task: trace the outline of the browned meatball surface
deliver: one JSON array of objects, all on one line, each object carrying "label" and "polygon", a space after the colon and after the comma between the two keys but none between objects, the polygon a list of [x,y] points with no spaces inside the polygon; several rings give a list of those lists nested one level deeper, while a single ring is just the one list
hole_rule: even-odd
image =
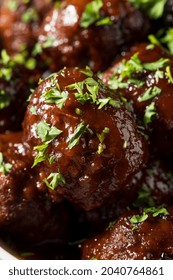
[{"label": "browned meatball surface", "polygon": [[[173,215],[173,208],[166,209],[166,208],[157,207],[155,208],[148,208],[142,211],[130,211],[123,214],[116,222],[111,224],[103,233],[97,236],[90,240],[84,242],[82,250],[83,252],[82,259],[88,260],[93,258],[100,260],[154,260],[173,259]],[[137,221],[141,218],[141,222],[135,222]]]},{"label": "browned meatball surface", "polygon": [[[32,96],[23,123],[24,139],[32,148],[31,152],[33,157],[33,167],[40,176],[40,188],[48,189],[54,202],[60,198],[64,197],[73,203],[87,210],[101,206],[108,197],[115,193],[121,192],[132,175],[136,173],[145,163],[147,159],[147,146],[145,141],[138,131],[133,117],[130,112],[126,109],[119,96],[112,93],[90,70],[66,69],[54,74],[42,82],[40,84]],[[50,183],[55,176],[55,184]]]},{"label": "browned meatball surface", "polygon": [[15,1],[7,0],[3,0],[0,9],[0,33],[2,38],[3,44],[3,48],[5,48],[10,55],[13,55],[20,52],[27,47],[28,49],[32,47],[34,43],[35,39],[34,38],[36,34],[34,34],[38,28],[37,24],[38,16],[37,12],[30,2],[26,3],[22,0],[13,0]]},{"label": "browned meatball surface", "polygon": [[60,245],[70,237],[70,223],[71,215],[67,205],[63,203],[55,204],[51,201],[46,192],[39,192],[37,177],[34,171],[31,171],[32,158],[29,155],[29,148],[27,143],[22,142],[22,137],[21,133],[16,133],[12,134],[8,134],[0,136],[0,195],[0,225],[1,233],[9,233],[13,236],[17,236],[21,238],[21,240],[36,242],[43,242],[51,240],[51,242],[59,242]]},{"label": "browned meatball surface", "polygon": [[135,113],[136,113],[138,118],[145,126],[150,137],[151,144],[153,150],[160,151],[165,156],[171,156],[173,153],[172,145],[173,135],[172,125],[173,121],[173,100],[172,96],[173,84],[173,80],[172,76],[173,70],[173,57],[169,55],[161,48],[155,45],[140,44],[132,48],[131,52],[126,55],[110,69],[103,74],[103,81],[109,85],[110,87],[122,92],[127,100],[131,102]]},{"label": "browned meatball surface", "polygon": [[[142,39],[145,38],[149,30],[149,20],[143,14],[141,11],[137,10],[127,1],[114,0],[110,1],[106,0],[97,2],[97,8],[93,8],[92,1],[88,0],[83,1],[67,0],[61,3],[60,8],[53,8],[46,16],[39,33],[38,41],[42,48],[43,57],[51,61],[51,65],[56,71],[65,66],[83,66],[88,65],[95,71],[105,69],[112,61],[115,56],[121,52],[122,48]],[[90,21],[92,8],[95,11],[92,15],[92,21]]]},{"label": "browned meatball surface", "polygon": [[40,71],[34,70],[27,68],[27,59],[21,55],[23,62],[21,63],[17,62],[17,60],[10,58],[6,51],[2,50],[0,58],[0,133],[8,131],[17,131],[21,130],[21,124],[23,120],[24,114],[28,103],[27,100],[31,93],[31,89],[36,85],[38,81],[40,76]]}]

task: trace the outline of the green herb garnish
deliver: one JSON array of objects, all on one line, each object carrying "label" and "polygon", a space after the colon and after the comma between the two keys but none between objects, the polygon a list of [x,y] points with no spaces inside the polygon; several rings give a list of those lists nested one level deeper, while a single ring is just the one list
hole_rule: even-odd
[{"label": "green herb garnish", "polygon": [[167,1],[168,0],[129,0],[134,6],[135,8],[144,10],[151,19],[156,19],[160,18],[163,14],[165,5]]},{"label": "green herb garnish", "polygon": [[64,176],[62,174],[58,172],[59,173],[51,173],[45,180],[44,178],[44,182],[50,189],[55,190],[58,186],[62,186],[63,187],[66,183]]},{"label": "green herb garnish", "polygon": [[33,149],[38,151],[38,153],[34,159],[34,164],[33,162],[32,168],[36,166],[37,164],[42,162],[46,160],[47,159],[48,159],[47,151],[48,145],[49,144],[45,143],[44,144],[37,146],[33,147],[35,148]]},{"label": "green herb garnish", "polygon": [[160,58],[160,59],[154,62],[150,63],[143,63],[144,68],[147,70],[152,71],[156,71],[161,68],[163,68],[167,66],[168,66],[168,65],[170,61],[170,59],[164,58]]},{"label": "green herb garnish", "polygon": [[88,126],[85,125],[83,121],[80,124],[75,127],[74,132],[70,137],[70,139],[68,141],[68,148],[71,149],[78,144],[81,137],[86,131],[88,127]]},{"label": "green herb garnish", "polygon": [[37,111],[35,106],[32,106],[30,109],[31,114],[36,115],[37,115]]},{"label": "green herb garnish", "polygon": [[147,89],[144,93],[143,95],[138,98],[138,101],[141,102],[147,101],[155,97],[161,93],[161,89],[156,86],[155,85],[152,89],[152,87]]},{"label": "green herb garnish", "polygon": [[170,214],[169,213],[165,207],[161,206],[159,206],[153,207],[155,206],[148,208],[144,208],[143,213],[140,215],[134,215],[130,220],[131,223],[134,224],[140,223],[145,221],[145,219],[146,221],[149,215],[147,214],[152,214],[153,217],[157,217],[157,216],[161,215],[165,216]]},{"label": "green herb garnish", "polygon": [[147,106],[145,111],[144,118],[144,122],[146,126],[150,123],[151,123],[154,116],[157,116],[156,107],[155,109],[155,104],[153,101],[151,104]]},{"label": "green herb garnish", "polygon": [[166,75],[168,79],[168,82],[173,84],[173,79],[171,71],[170,66],[167,66],[166,69]]},{"label": "green herb garnish", "polygon": [[36,131],[38,136],[42,141],[43,142],[49,143],[55,139],[56,137],[62,133],[62,130],[60,130],[53,126],[51,128],[50,125],[44,121],[39,122],[36,126]]},{"label": "green herb garnish", "polygon": [[85,9],[81,17],[80,24],[80,26],[84,28],[88,28],[91,25],[95,23],[97,25],[103,25],[112,24],[112,22],[110,18],[109,17],[105,17],[105,18],[101,16],[100,11],[103,6],[103,1],[101,0],[94,0],[92,1],[86,5]]},{"label": "green herb garnish", "polygon": [[[38,163],[42,162],[47,159],[49,160],[48,156],[47,153],[47,151],[49,143],[53,141],[56,137],[62,133],[62,131],[58,129],[54,126],[50,127],[50,125],[44,121],[42,121],[37,124],[36,125],[35,129],[36,129],[37,136],[42,140],[43,144],[33,147],[35,148],[33,149],[38,151],[38,153],[35,158],[33,163],[32,168],[38,164]],[[51,165],[51,162],[49,161],[50,163]]]},{"label": "green herb garnish", "polygon": [[3,156],[2,152],[0,152],[0,172],[4,175],[5,175],[10,172],[10,171],[12,167],[13,166],[9,163],[4,163]]},{"label": "green herb garnish", "polygon": [[30,22],[34,21],[38,20],[38,15],[36,9],[32,7],[29,8],[23,13],[21,18],[23,22],[28,23],[32,23]]},{"label": "green herb garnish", "polygon": [[47,90],[46,91],[43,95],[42,95],[46,103],[53,103],[57,105],[58,107],[58,108],[62,109],[62,108],[66,101],[68,97],[68,93],[66,91],[62,91],[58,88],[52,88]]}]

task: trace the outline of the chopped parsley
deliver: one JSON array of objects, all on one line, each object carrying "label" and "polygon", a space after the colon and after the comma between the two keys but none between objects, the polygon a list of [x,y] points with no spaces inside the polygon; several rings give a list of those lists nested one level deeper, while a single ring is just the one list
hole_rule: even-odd
[{"label": "chopped parsley", "polygon": [[155,85],[152,89],[152,87],[147,89],[144,93],[143,95],[138,98],[138,101],[141,102],[147,101],[155,97],[159,94],[161,93],[161,89],[156,86]]},{"label": "chopped parsley", "polygon": [[130,220],[131,223],[134,224],[140,223],[145,221],[148,217],[148,214],[144,213],[141,215],[136,215],[132,216],[132,218]]},{"label": "chopped parsley", "polygon": [[64,176],[62,174],[58,172],[59,173],[51,173],[45,180],[44,178],[44,182],[50,189],[55,190],[58,186],[62,186],[63,187],[66,183]]},{"label": "chopped parsley", "polygon": [[167,66],[166,69],[166,75],[168,79],[168,82],[173,84],[173,79],[171,71],[170,66]]},{"label": "chopped parsley", "polygon": [[129,0],[134,6],[135,8],[144,10],[151,19],[157,19],[161,17],[162,17],[164,10],[165,5],[167,1],[168,0]]},{"label": "chopped parsley", "polygon": [[5,175],[10,172],[10,171],[12,167],[13,166],[9,163],[4,163],[3,156],[2,152],[0,152],[0,172],[4,175]]},{"label": "chopped parsley", "polygon": [[152,102],[151,104],[147,106],[145,111],[144,118],[144,122],[146,126],[150,123],[152,122],[154,116],[155,118],[157,115],[156,109],[155,106],[155,102]]},{"label": "chopped parsley", "polygon": [[100,156],[101,152],[102,154],[103,152],[106,148],[106,145],[103,143],[99,143],[97,152]]},{"label": "chopped parsley", "polygon": [[101,144],[102,143],[103,143],[105,139],[106,136],[109,132],[110,131],[108,127],[105,127],[101,133],[102,134],[97,133],[97,136]]},{"label": "chopped parsley", "polygon": [[55,139],[56,137],[62,133],[62,130],[57,129],[55,126],[50,127],[50,125],[44,121],[42,121],[37,124],[36,125],[36,131],[38,136],[42,141],[43,142],[49,143]]},{"label": "chopped parsley", "polygon": [[42,94],[44,95],[42,95],[45,101],[45,102],[49,103],[53,103],[57,105],[59,109],[63,109],[62,108],[66,101],[68,97],[68,93],[65,91],[61,91],[59,86],[57,82],[56,88],[51,88],[47,90],[46,91],[46,92]]},{"label": "chopped parsley", "polygon": [[113,23],[109,17],[102,17],[100,11],[103,6],[103,1],[101,0],[94,0],[92,1],[86,5],[85,9],[81,17],[80,24],[81,27],[84,28],[88,28],[90,25],[95,24],[97,25],[95,26],[104,25],[109,25]]},{"label": "chopped parsley", "polygon": [[151,71],[155,71],[161,68],[163,68],[167,66],[168,66],[168,65],[170,61],[170,59],[164,58],[160,58],[160,59],[154,62],[150,63],[143,63],[144,68],[147,70]]},{"label": "chopped parsley", "polygon": [[37,164],[42,162],[46,160],[47,159],[48,159],[47,151],[48,145],[49,144],[45,143],[44,144],[37,146],[33,147],[35,148],[33,149],[38,151],[38,153],[34,159],[34,164],[33,162],[32,168],[36,166]]},{"label": "chopped parsley", "polygon": [[15,12],[17,10],[18,6],[18,1],[16,0],[9,0],[7,6],[8,7],[10,11]]},{"label": "chopped parsley", "polygon": [[78,144],[80,139],[83,134],[84,133],[85,133],[88,128],[89,127],[85,125],[83,121],[80,124],[75,127],[74,132],[70,137],[70,139],[68,141],[68,148],[71,149]]},{"label": "chopped parsley", "polygon": [[30,22],[34,21],[38,20],[38,15],[36,9],[32,7],[29,8],[23,13],[21,18],[23,22],[28,23],[32,23]]},{"label": "chopped parsley", "polygon": [[36,115],[37,115],[37,111],[35,106],[32,106],[30,109],[31,114]]},{"label": "chopped parsley", "polygon": [[47,35],[49,36],[45,37],[45,41],[41,43],[39,42],[36,43],[32,51],[32,55],[35,56],[41,54],[43,50],[44,49],[52,47],[54,43],[54,37],[51,35]]},{"label": "chopped parsley", "polygon": [[97,137],[98,138],[100,143],[99,142],[97,153],[100,154],[106,149],[106,145],[103,143],[105,139],[106,136],[109,132],[110,131],[108,127],[105,127],[101,133],[102,134],[96,133]]},{"label": "chopped parsley", "polygon": [[76,114],[82,116],[83,115],[83,111],[81,109],[77,108],[76,107],[75,112]]},{"label": "chopped parsley", "polygon": [[173,28],[169,28],[166,32],[166,34],[161,38],[160,39],[161,43],[162,43],[167,46],[168,49],[171,55],[173,55],[173,39],[172,41],[173,35]]},{"label": "chopped parsley", "polygon": [[32,168],[36,166],[38,163],[42,162],[47,159],[48,159],[50,164],[53,162],[53,158],[51,159],[48,158],[47,151],[49,143],[53,141],[56,137],[62,133],[62,131],[58,129],[54,126],[51,127],[49,124],[44,121],[40,121],[36,126],[35,128],[36,130],[37,136],[42,140],[43,144],[33,147],[35,148],[33,149],[38,151],[38,153],[35,158],[33,163]]},{"label": "chopped parsley", "polygon": [[144,212],[140,215],[135,215],[130,218],[130,222],[133,224],[137,224],[145,221],[150,216],[147,214],[152,214],[153,217],[156,217],[160,215],[166,216],[170,214],[169,213],[165,207],[161,206],[155,206],[148,208],[144,208],[143,211]]},{"label": "chopped parsley", "polygon": [[[164,78],[164,72],[159,69],[162,69],[168,67],[170,60],[166,58],[161,58],[158,60],[154,62],[150,63],[142,63],[142,62],[139,58],[138,53],[136,53],[128,60],[123,60],[113,74],[109,79],[109,87],[112,89],[122,89],[127,88],[129,84],[133,84],[139,88],[143,86],[145,82],[140,80],[140,79],[135,78],[134,75],[136,75],[141,72],[145,70],[153,72],[155,72],[155,78],[158,83],[158,80]],[[154,91],[155,93],[155,88]]]},{"label": "chopped parsley", "polygon": [[75,90],[74,94],[78,102],[82,104],[82,105],[89,101],[98,106],[98,109],[102,109],[104,106],[108,104],[114,107],[119,108],[120,108],[120,101],[118,100],[116,100],[110,97],[106,98],[98,98],[98,93],[100,88],[104,88],[105,87],[102,83],[101,81],[97,81],[91,77],[89,77],[83,80],[83,81],[72,84],[66,87]]}]

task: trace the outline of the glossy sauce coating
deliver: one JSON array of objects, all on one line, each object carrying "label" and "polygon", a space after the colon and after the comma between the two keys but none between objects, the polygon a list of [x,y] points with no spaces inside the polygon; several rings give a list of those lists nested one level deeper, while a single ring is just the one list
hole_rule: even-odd
[{"label": "glossy sauce coating", "polygon": [[[147,156],[147,149],[145,141],[137,131],[136,125],[132,116],[125,108],[118,95],[113,97],[118,103],[118,107],[109,105],[106,105],[101,109],[92,102],[86,102],[82,104],[75,97],[76,89],[70,89],[70,84],[83,82],[89,78],[78,69],[64,69],[41,83],[32,96],[25,117],[23,124],[24,134],[24,140],[32,147],[40,145],[42,143],[37,134],[35,127],[42,121],[63,131],[53,142],[49,144],[48,151],[48,156],[54,156],[54,161],[51,165],[47,159],[40,163],[35,167],[42,178],[46,178],[50,173],[59,171],[65,178],[66,182],[65,186],[59,186],[53,191],[49,190],[53,200],[56,201],[59,197],[64,196],[73,203],[78,205],[87,210],[90,210],[102,205],[107,198],[113,193],[119,192],[127,182],[131,175],[135,173],[145,163]],[[61,92],[65,92],[68,96],[61,109],[55,104],[44,101],[44,95],[48,90],[56,88],[58,83]],[[75,129],[83,123],[87,128],[80,138],[77,144],[70,148],[68,142],[74,134]],[[98,101],[107,98],[111,98],[112,92],[103,86],[99,86],[98,91]],[[102,134],[105,128],[109,130],[105,134],[103,143],[99,142],[98,134]],[[99,81],[94,75],[91,79],[92,83],[99,83]],[[103,150],[98,154],[98,150],[100,143],[104,146]],[[33,115],[30,110],[34,105],[37,113]],[[79,116],[76,112],[77,107],[83,113]],[[85,86],[82,95],[89,92]],[[32,155],[36,156],[37,152],[33,150]],[[124,149],[124,142],[128,144]],[[43,183],[40,187],[45,188]]]},{"label": "glossy sauce coating", "polygon": [[[81,27],[81,21],[82,15],[85,10],[87,4],[92,2],[88,0],[82,1],[71,0],[73,1],[66,0],[68,1],[63,1],[59,8],[54,8],[47,14],[39,32],[38,41],[43,47],[43,58],[51,60],[51,67],[56,71],[65,66],[83,66],[88,65],[95,71],[105,69],[112,61],[117,54],[119,54],[121,49],[126,46],[126,47],[137,39],[139,41],[146,36],[150,28],[149,21],[145,15],[141,11],[134,9],[132,5],[128,1],[112,0],[113,1],[104,0],[101,12],[102,18],[108,17],[112,20],[112,24],[104,24],[100,26],[91,25],[86,28]],[[143,31],[141,34],[141,28]]]},{"label": "glossy sauce coating", "polygon": [[83,251],[82,260],[88,260],[94,258],[101,260],[154,260],[173,259],[173,244],[172,240],[173,232],[173,212],[172,208],[169,208],[169,215],[166,216],[154,217],[151,215],[143,222],[139,223],[135,225],[130,222],[130,219],[135,215],[141,214],[139,211],[130,211],[125,213],[118,219],[116,223],[109,228],[103,233],[99,235],[88,241],[84,242],[83,247]]},{"label": "glossy sauce coating", "polygon": [[4,163],[12,164],[10,171],[0,175],[0,225],[1,233],[7,234],[10,232],[12,236],[20,237],[22,243],[22,240],[33,243],[51,240],[51,242],[55,241],[61,244],[69,238],[70,234],[69,232],[71,215],[67,205],[63,203],[55,204],[52,203],[46,192],[40,192],[37,188],[37,177],[33,169],[31,170],[32,159],[29,155],[29,147],[26,143],[22,143],[22,137],[21,133],[5,134],[0,136],[0,149],[3,154],[3,159]]},{"label": "glossy sauce coating", "polygon": [[[167,72],[169,68],[170,76],[173,71],[173,61],[171,56],[161,48],[156,45],[150,48],[148,44],[140,44],[132,48],[131,52],[126,54],[120,61],[116,62],[112,68],[105,72],[103,79],[104,82],[110,84],[111,79],[115,79],[113,78],[114,73],[119,66],[122,61],[129,61],[137,53],[139,60],[143,63],[148,63],[153,64],[161,59],[166,59],[167,63],[162,67],[156,66],[156,69],[153,71],[142,69],[142,71],[137,71],[133,74],[133,78],[135,78],[144,83],[142,86],[139,86],[134,82],[127,84],[126,89],[121,89],[121,91],[127,99],[133,103],[132,106],[138,118],[145,126],[145,122],[144,118],[147,108],[153,104],[154,116],[151,116],[150,121],[146,126],[147,132],[150,136],[152,150],[160,151],[164,156],[171,156],[173,152],[172,147],[173,132],[172,128],[173,120],[173,113],[172,109],[173,105],[172,92],[173,88],[173,84],[169,78]],[[153,89],[155,86],[160,92],[154,96],[150,95],[149,99],[143,102],[139,99],[143,97],[147,90]],[[161,77],[157,77],[156,71],[158,70],[162,71]]]}]

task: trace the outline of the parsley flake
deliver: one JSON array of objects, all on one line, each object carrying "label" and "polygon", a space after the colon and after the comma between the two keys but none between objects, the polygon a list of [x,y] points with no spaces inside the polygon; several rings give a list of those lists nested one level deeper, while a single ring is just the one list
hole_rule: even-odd
[{"label": "parsley flake", "polygon": [[150,123],[151,123],[154,116],[157,116],[156,108],[155,107],[155,103],[153,102],[148,106],[147,106],[145,111],[144,118],[144,122],[146,126]]},{"label": "parsley flake", "polygon": [[168,79],[168,82],[173,84],[173,79],[171,71],[170,66],[167,66],[166,69],[166,75]]},{"label": "parsley flake", "polygon": [[38,136],[42,141],[43,142],[49,143],[53,140],[59,135],[62,133],[62,130],[60,130],[53,126],[51,128],[50,125],[44,121],[42,121],[37,124],[36,125],[36,131]]},{"label": "parsley flake", "polygon": [[160,18],[163,14],[165,5],[167,1],[168,0],[130,0],[130,1],[134,6],[135,8],[144,10],[151,19],[156,19]]},{"label": "parsley flake", "polygon": [[94,0],[92,1],[86,5],[85,9],[81,17],[80,24],[81,27],[83,28],[87,28],[91,25],[95,23],[95,24],[99,26],[100,25],[108,25],[112,24],[112,22],[110,18],[108,17],[103,18],[100,13],[100,11],[103,6],[103,1],[101,0]]},{"label": "parsley flake", "polygon": [[151,71],[155,71],[161,68],[163,68],[167,66],[168,66],[168,65],[170,61],[169,59],[165,58],[160,58],[160,59],[154,62],[150,63],[144,63],[143,65],[145,69]]},{"label": "parsley flake", "polygon": [[135,215],[131,217],[130,222],[133,224],[141,223],[145,221],[146,219],[147,221],[148,215],[149,214],[144,213],[141,215]]},{"label": "parsley flake", "polygon": [[166,34],[161,38],[160,39],[161,43],[162,43],[167,46],[168,49],[171,55],[173,55],[173,39],[172,41],[173,35],[173,28],[169,28],[166,32]]},{"label": "parsley flake", "polygon": [[36,115],[37,115],[37,111],[35,106],[32,106],[30,109],[31,114]]},{"label": "parsley flake", "polygon": [[147,101],[155,97],[161,93],[161,89],[156,86],[155,85],[152,89],[152,87],[147,89],[144,93],[143,95],[138,98],[138,101],[141,102]]},{"label": "parsley flake", "polygon": [[105,139],[106,135],[107,134],[108,134],[110,130],[109,129],[108,127],[105,127],[101,133],[102,134],[97,133],[97,136],[101,144],[102,143],[103,143]]},{"label": "parsley flake", "polygon": [[3,156],[2,152],[0,152],[0,172],[4,175],[5,175],[10,172],[10,171],[12,167],[13,166],[9,163],[4,163]]},{"label": "parsley flake", "polygon": [[44,178],[44,182],[50,189],[55,190],[58,186],[62,186],[63,187],[66,183],[64,176],[60,173],[59,172],[57,173],[51,173],[45,180]]},{"label": "parsley flake", "polygon": [[38,146],[35,146],[34,149],[38,151],[38,153],[35,158],[33,163],[32,168],[36,166],[38,163],[42,162],[47,159],[48,159],[50,164],[52,163],[53,157],[52,159],[50,158],[49,160],[47,153],[48,144],[53,141],[56,137],[62,133],[62,131],[58,129],[54,126],[50,127],[50,125],[44,121],[42,121],[37,124],[36,125],[36,132],[38,137],[42,140],[43,144]]},{"label": "parsley flake", "polygon": [[57,105],[59,109],[63,109],[62,108],[64,105],[68,97],[68,93],[65,91],[61,91],[58,86],[58,88],[51,88],[47,90],[46,91],[46,92],[42,94],[44,95],[42,95],[46,103],[53,103]]},{"label": "parsley flake", "polygon": [[68,142],[68,148],[71,149],[78,144],[80,139],[84,132],[86,132],[86,131],[88,127],[88,126],[85,125],[83,121],[80,124],[75,127],[74,132],[71,136]]},{"label": "parsley flake", "polygon": [[38,146],[33,147],[35,148],[33,149],[38,151],[38,153],[34,159],[34,164],[33,162],[32,168],[36,166],[37,164],[42,162],[46,160],[48,157],[47,152],[48,144],[46,143],[43,144]]},{"label": "parsley flake", "polygon": [[135,224],[143,222],[147,219],[149,215],[147,214],[152,214],[153,217],[156,217],[160,215],[166,216],[170,214],[169,213],[165,207],[161,206],[155,206],[148,208],[144,208],[143,211],[144,212],[140,215],[135,215],[131,217],[130,222],[133,224]]}]

